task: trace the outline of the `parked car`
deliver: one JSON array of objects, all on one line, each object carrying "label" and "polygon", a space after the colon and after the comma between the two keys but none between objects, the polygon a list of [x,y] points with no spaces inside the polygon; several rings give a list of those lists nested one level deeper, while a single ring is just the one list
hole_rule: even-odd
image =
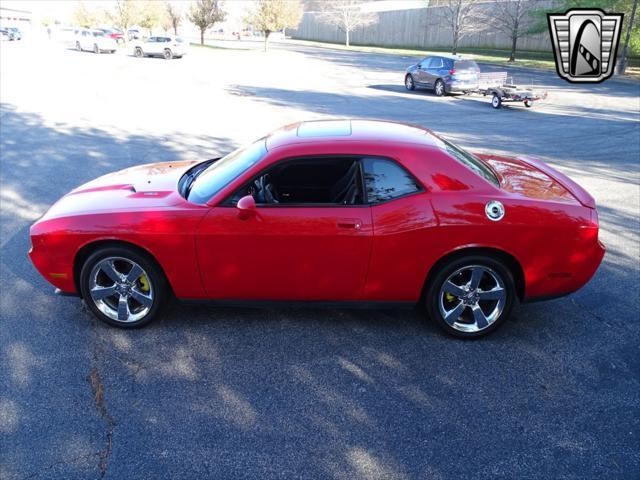
[{"label": "parked car", "polygon": [[11,36],[7,29],[4,28],[0,28],[0,40],[5,41],[9,41],[11,40]]},{"label": "parked car", "polygon": [[127,30],[127,34],[128,38],[129,41],[137,39],[141,39],[143,37],[142,32],[138,29],[133,28]]},{"label": "parked car", "polygon": [[115,40],[106,35],[103,31],[99,30],[80,29],[76,31],[75,40],[75,46],[78,51],[92,51],[97,54],[103,52],[113,53],[117,50],[117,45]]},{"label": "parked car", "polygon": [[124,41],[124,37],[122,31],[112,28],[102,27],[104,28],[98,28],[97,30],[104,32],[106,36],[116,41],[116,43],[123,43]]},{"label": "parked car", "polygon": [[167,59],[180,58],[187,53],[187,44],[181,37],[167,36],[152,36],[143,41],[135,43],[133,52],[135,56],[140,58],[146,56],[158,56]]},{"label": "parked car", "polygon": [[9,35],[9,40],[21,40],[22,36],[21,35],[21,31],[16,27],[8,27],[6,29]]},{"label": "parked car", "polygon": [[478,90],[478,76],[480,69],[474,60],[464,58],[458,55],[439,55],[427,57],[420,62],[407,68],[404,80],[406,90],[413,90],[418,87],[433,89],[437,97],[450,93],[458,92],[463,93]]},{"label": "parked car", "polygon": [[116,327],[140,327],[160,315],[170,297],[224,301],[298,301],[424,305],[429,316],[446,332],[462,337],[478,337],[492,331],[506,320],[517,302],[565,295],[582,287],[597,270],[606,249],[598,239],[598,217],[594,199],[571,179],[538,160],[527,157],[511,158],[495,155],[475,155],[423,128],[394,123],[360,120],[306,122],[290,125],[219,159],[147,164],[108,174],[79,187],[62,197],[32,226],[30,258],[40,274],[62,292],[81,296],[96,317]]}]

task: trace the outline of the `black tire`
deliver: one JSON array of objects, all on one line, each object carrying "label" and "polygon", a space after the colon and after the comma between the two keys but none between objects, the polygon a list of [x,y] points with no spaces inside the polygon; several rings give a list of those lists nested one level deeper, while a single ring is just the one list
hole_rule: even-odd
[{"label": "black tire", "polygon": [[[81,295],[86,305],[98,319],[110,325],[127,329],[142,327],[161,316],[170,297],[170,287],[163,272],[155,260],[148,255],[129,247],[106,247],[100,248],[90,255],[82,267],[79,279]],[[152,297],[152,303],[148,308],[148,312],[142,317],[133,321],[124,322],[110,317],[101,311],[92,297],[90,292],[92,271],[100,262],[112,256],[132,262],[140,266],[146,275],[147,287]],[[129,305],[137,305],[131,297]],[[109,298],[109,302],[115,301],[115,296]],[[141,281],[140,277],[136,281]]]},{"label": "black tire", "polygon": [[80,52],[82,51],[82,48],[80,42],[76,42],[76,50]]},{"label": "black tire", "polygon": [[500,109],[502,105],[502,101],[500,96],[499,95],[494,93],[492,97],[492,101],[491,104],[494,109]]},{"label": "black tire", "polygon": [[165,49],[163,54],[163,58],[166,60],[170,60],[173,58],[173,54],[170,49]]},{"label": "black tire", "polygon": [[525,107],[530,108],[533,106],[533,100],[526,99],[524,102]]},{"label": "black tire", "polygon": [[407,74],[405,78],[405,88],[410,91],[414,91],[416,87],[415,84],[415,82],[411,74]]},{"label": "black tire", "polygon": [[100,53],[100,49],[98,45],[96,44],[94,44],[93,52],[96,54],[99,54]]},{"label": "black tire", "polygon": [[446,91],[444,82],[440,79],[437,79],[434,85],[434,92],[436,96],[442,96],[446,95]]},{"label": "black tire", "polygon": [[[514,307],[518,301],[513,274],[503,263],[492,257],[479,255],[470,255],[455,259],[441,267],[432,277],[427,287],[425,300],[427,312],[430,318],[445,332],[456,337],[470,339],[482,337],[494,331],[509,318]],[[504,299],[502,304],[497,300],[484,300],[475,304],[482,307],[484,316],[488,310],[490,318],[492,313],[497,312],[496,317],[480,329],[478,323],[474,318],[472,306],[466,306],[463,300],[443,292],[443,286],[452,275],[459,275],[463,284],[466,279],[465,274],[472,271],[478,267],[484,272],[478,288],[482,290],[491,288],[494,283],[499,289],[499,283],[493,281],[495,277],[499,278],[503,285]],[[446,312],[445,303],[451,301],[450,312],[455,311],[458,306],[463,305],[459,317],[452,318],[453,325],[446,321],[442,309]]]},{"label": "black tire", "polygon": [[145,55],[140,47],[136,47],[134,51],[134,56],[138,58],[141,58]]}]

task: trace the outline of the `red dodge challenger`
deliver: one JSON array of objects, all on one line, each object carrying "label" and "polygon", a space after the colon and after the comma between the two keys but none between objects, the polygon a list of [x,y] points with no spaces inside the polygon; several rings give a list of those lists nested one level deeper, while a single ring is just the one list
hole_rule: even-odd
[{"label": "red dodge challenger", "polygon": [[118,327],[140,327],[158,316],[170,297],[224,301],[288,301],[374,304],[422,304],[433,321],[448,333],[461,337],[478,337],[493,331],[508,318],[516,302],[563,296],[580,288],[592,277],[606,252],[598,237],[598,217],[593,197],[568,177],[533,158],[511,158],[469,153],[426,129],[402,124],[361,120],[298,122],[216,160],[141,165],[103,176],[68,193],[31,227],[31,258],[38,271],[62,293],[80,295],[99,319]]}]

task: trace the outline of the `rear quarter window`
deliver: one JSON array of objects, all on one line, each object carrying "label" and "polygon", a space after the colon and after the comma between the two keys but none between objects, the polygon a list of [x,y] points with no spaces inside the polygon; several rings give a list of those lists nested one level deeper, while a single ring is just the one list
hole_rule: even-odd
[{"label": "rear quarter window", "polygon": [[387,201],[420,191],[421,187],[415,178],[406,170],[401,166],[392,160],[380,158],[365,158],[362,161],[367,202],[374,204]]}]

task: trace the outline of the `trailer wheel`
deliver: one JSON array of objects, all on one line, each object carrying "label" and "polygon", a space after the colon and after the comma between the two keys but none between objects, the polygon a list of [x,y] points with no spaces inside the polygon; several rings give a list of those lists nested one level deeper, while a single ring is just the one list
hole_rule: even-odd
[{"label": "trailer wheel", "polygon": [[500,96],[499,95],[494,93],[492,99],[491,104],[494,109],[497,109],[501,108],[502,101]]},{"label": "trailer wheel", "polygon": [[530,108],[533,106],[533,100],[528,99],[524,101],[524,103],[525,107]]}]

